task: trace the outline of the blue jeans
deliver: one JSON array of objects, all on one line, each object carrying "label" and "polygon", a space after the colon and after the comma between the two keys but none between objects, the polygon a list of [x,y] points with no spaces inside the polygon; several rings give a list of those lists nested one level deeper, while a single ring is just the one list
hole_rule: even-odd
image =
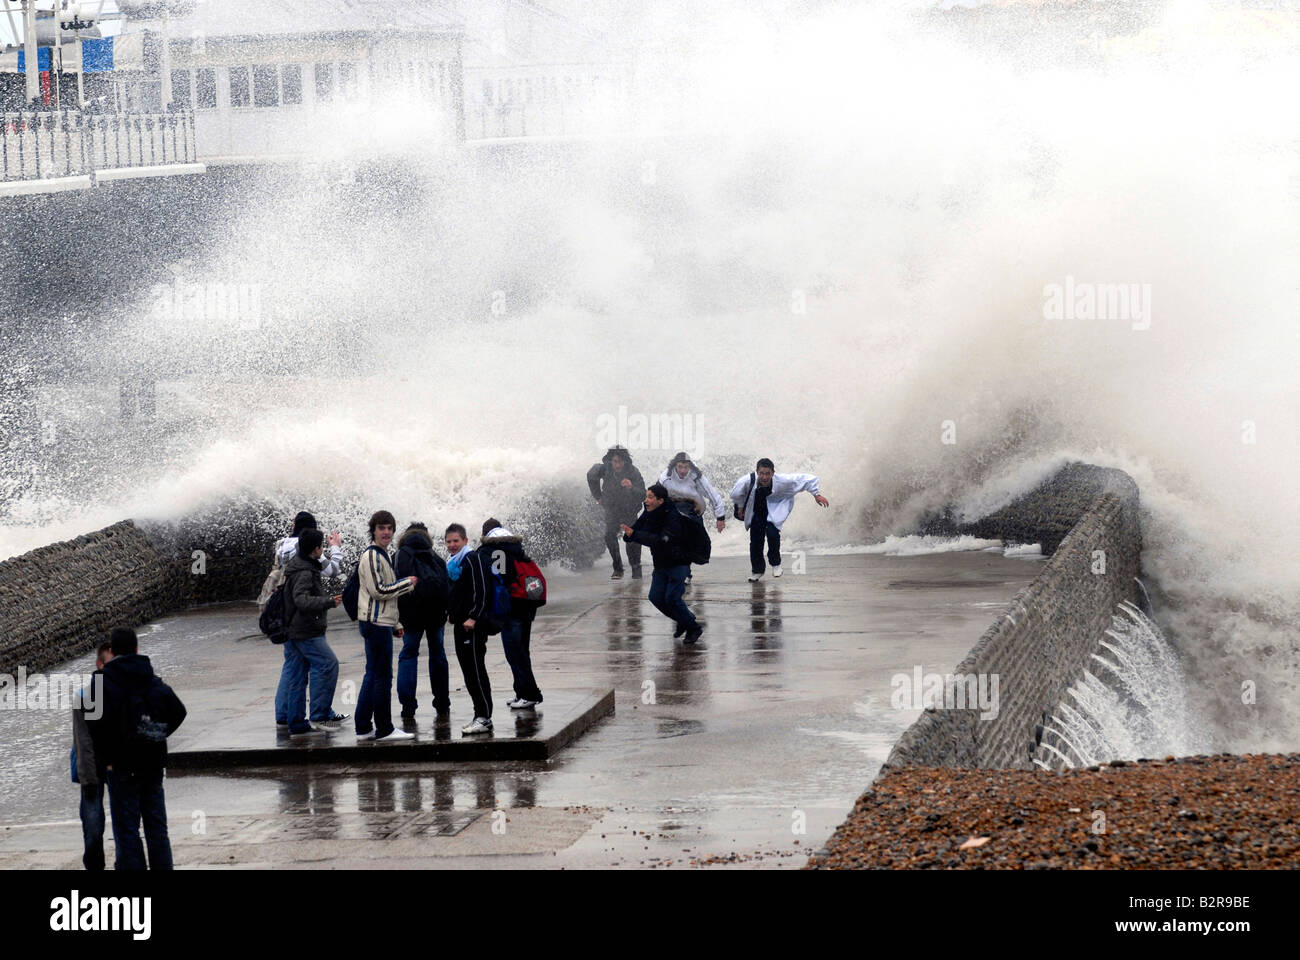
[{"label": "blue jeans", "polygon": [[[416,694],[420,645],[427,628],[422,626],[407,626],[398,660],[397,679],[397,693],[403,714],[414,714],[417,708]],[[449,669],[444,647],[445,622],[428,631],[429,663],[429,676],[434,708],[440,715],[450,712],[449,687]]]},{"label": "blue jeans", "polygon": [[770,520],[762,523],[755,521],[750,527],[750,548],[751,570],[753,574],[762,574],[765,570],[763,554],[763,544],[766,537],[768,549],[767,558],[773,567],[781,565],[780,547],[780,531]]},{"label": "blue jeans", "polygon": [[153,870],[170,870],[174,867],[168,834],[162,769],[155,772],[130,774],[108,770],[107,779],[112,819],[112,830],[116,849],[115,870],[146,870],[145,851],[139,833],[142,818],[148,852],[148,867]]},{"label": "blue jeans", "polygon": [[290,701],[292,691],[298,688],[298,684],[307,682],[308,662],[296,654],[287,641],[282,647],[284,660],[275,698],[275,718],[277,724],[288,724],[290,719]]},{"label": "blue jeans", "polygon": [[649,594],[649,600],[658,610],[678,624],[684,624],[689,628],[696,624],[696,619],[683,600],[686,579],[690,572],[690,564],[654,569]]},{"label": "blue jeans", "polygon": [[83,865],[88,871],[102,871],[105,867],[104,836],[106,823],[104,804],[104,783],[90,785],[81,785],[80,818],[82,823],[84,844]]},{"label": "blue jeans", "polygon": [[512,619],[506,620],[501,632],[502,645],[513,676],[513,684],[516,697],[540,703],[543,699],[533,672],[529,650],[531,635],[532,621]]},{"label": "blue jeans", "polygon": [[366,662],[364,678],[358,696],[355,724],[357,735],[368,733],[373,729],[377,739],[386,736],[395,729],[391,718],[391,704],[393,680],[392,660],[393,656],[393,628],[362,621],[358,627],[364,641]]},{"label": "blue jeans", "polygon": [[325,636],[303,640],[289,640],[284,644],[287,658],[291,656],[301,663],[294,668],[295,683],[289,694],[289,724],[291,732],[299,732],[306,728],[306,692],[310,673],[311,702],[310,719],[315,722],[323,722],[329,719],[332,713],[332,702],[338,680],[339,660],[327,643]]}]

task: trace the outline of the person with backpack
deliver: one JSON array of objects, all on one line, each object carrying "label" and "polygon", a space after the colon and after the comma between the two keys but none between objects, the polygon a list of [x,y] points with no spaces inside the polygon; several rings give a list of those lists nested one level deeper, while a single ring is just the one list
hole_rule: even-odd
[{"label": "person with backpack", "polygon": [[[300,511],[293,519],[290,536],[280,539],[275,546],[272,568],[264,582],[258,601],[259,612],[263,612],[277,589],[283,584],[286,567],[297,556],[299,538],[303,531],[318,529],[315,517],[307,511]],[[289,714],[290,692],[307,681],[309,671],[307,662],[293,655],[291,650],[286,644],[283,649],[283,663],[274,701],[275,721],[278,730],[288,730],[290,719]],[[333,531],[329,538],[327,550],[321,561],[321,577],[328,578],[341,576],[343,567],[343,556],[341,548],[341,538],[338,531]],[[348,714],[334,713],[328,718],[332,724],[348,719]]]},{"label": "person with backpack", "polygon": [[[173,690],[154,674],[149,658],[138,653],[138,637],[132,629],[118,628],[110,636],[112,657],[92,677],[92,690],[99,677],[102,705],[94,704],[98,719],[87,716],[96,762],[105,766],[118,870],[146,870],[145,847],[148,851],[148,870],[172,870],[173,864],[168,832],[163,781],[167,752],[166,740],[185,720],[186,709]],[[142,818],[146,842],[142,845],[139,832]]]},{"label": "person with backpack", "polygon": [[[325,639],[328,610],[340,605],[341,595],[328,595],[322,583],[322,556],[324,548],[324,534],[316,528],[302,530],[297,541],[297,554],[286,564],[284,585],[286,638],[284,644],[287,658],[294,660],[295,684],[289,693],[289,735],[294,738],[314,735],[336,727],[348,715],[334,713],[332,703],[338,680],[339,661]],[[306,697],[309,674],[311,691],[310,723],[306,715]]]},{"label": "person with backpack", "polygon": [[[491,687],[485,664],[486,647],[489,637],[500,633],[510,611],[510,599],[505,578],[507,562],[504,554],[494,558],[490,543],[483,541],[479,548],[465,555],[459,566],[459,573],[452,590],[450,611],[455,649],[466,687],[473,704],[474,718],[462,728],[462,734],[468,736],[488,734],[493,730],[492,714],[493,710]],[[494,520],[484,524],[485,531],[500,525]]]},{"label": "person with backpack", "polygon": [[412,739],[413,734],[394,728],[391,716],[393,639],[402,638],[404,632],[400,619],[399,598],[415,589],[418,582],[417,577],[397,578],[389,553],[389,547],[395,534],[396,520],[389,511],[379,510],[368,520],[371,542],[359,559],[357,575],[357,601],[358,627],[364,641],[366,659],[365,674],[358,696],[355,726],[358,741],[390,741]]},{"label": "person with backpack", "polygon": [[422,637],[428,635],[430,686],[437,723],[446,723],[450,720],[449,669],[444,647],[444,635],[450,586],[446,564],[435,552],[426,524],[412,522],[399,540],[395,569],[398,578],[417,576],[418,584],[415,590],[399,598],[399,614],[405,633],[398,661],[397,690],[402,720],[413,720],[417,709],[416,695],[419,651]]},{"label": "person with backpack", "polygon": [[[639,511],[646,487],[640,471],[633,465],[629,451],[624,447],[616,445],[608,449],[601,462],[592,466],[586,477],[592,497],[603,508],[605,516],[605,542],[613,563],[612,580],[622,579],[624,570],[619,553],[618,540],[620,527],[634,519]],[[626,548],[628,562],[632,569],[632,579],[641,579],[641,544],[628,541]]]},{"label": "person with backpack", "polygon": [[[95,689],[92,681],[91,701],[87,703],[85,689],[79,691],[72,711],[73,733],[73,745],[71,753],[71,781],[80,785],[79,814],[83,829],[83,867],[89,871],[101,871],[106,867],[103,841],[105,826],[104,794],[106,775],[104,765],[97,760],[86,713],[98,710],[94,705]],[[101,641],[96,651],[95,671],[102,671],[103,666],[113,658],[111,641]]]},{"label": "person with backpack", "polygon": [[624,539],[650,548],[653,560],[653,569],[649,600],[662,613],[675,622],[674,638],[683,637],[683,643],[692,644],[699,640],[704,629],[684,602],[685,581],[689,573],[692,553],[698,548],[695,542],[696,534],[702,534],[707,542],[707,534],[698,523],[687,519],[669,504],[669,492],[662,484],[654,483],[647,489],[644,499],[644,509],[631,526],[624,523],[621,527]]},{"label": "person with backpack", "polygon": [[502,646],[512,673],[515,698],[506,704],[511,710],[531,710],[544,700],[533,672],[530,653],[531,629],[538,608],[545,603],[545,581],[539,568],[524,551],[521,538],[513,534],[492,517],[484,523],[482,549],[488,551],[493,569],[503,569],[502,577],[510,596],[509,611],[501,627]]},{"label": "person with backpack", "polygon": [[768,548],[767,560],[772,564],[774,578],[782,576],[780,548],[780,528],[791,512],[796,494],[808,490],[820,506],[829,507],[829,501],[819,493],[819,478],[811,474],[775,474],[773,462],[768,457],[757,460],[755,471],[738,479],[731,492],[736,518],[742,520],[750,534],[751,582],[757,582],[764,574],[763,542],[766,537]]}]

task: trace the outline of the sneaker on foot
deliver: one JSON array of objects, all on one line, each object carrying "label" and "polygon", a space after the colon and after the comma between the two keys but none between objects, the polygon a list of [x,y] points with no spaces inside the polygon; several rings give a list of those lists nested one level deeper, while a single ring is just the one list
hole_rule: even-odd
[{"label": "sneaker on foot", "polygon": [[640,565],[634,565],[632,568],[631,579],[636,580],[642,579],[642,569]]},{"label": "sneaker on foot", "polygon": [[680,638],[685,633],[687,628],[685,623],[681,622],[677,622],[675,626],[675,630],[673,634],[673,639]]},{"label": "sneaker on foot", "polygon": [[620,568],[612,571],[610,578],[612,580],[619,580],[623,578],[624,571]]},{"label": "sneaker on foot", "polygon": [[688,629],[683,639],[683,644],[692,644],[699,640],[703,632],[704,628],[702,624],[696,622],[693,626]]},{"label": "sneaker on foot", "polygon": [[375,740],[375,731],[373,729],[364,733],[357,733],[356,738],[357,742]]},{"label": "sneaker on foot", "polygon": [[288,722],[283,722],[277,721],[276,726],[277,730],[287,730],[289,726]]},{"label": "sneaker on foot", "polygon": [[488,718],[476,717],[473,721],[462,728],[462,734],[467,735],[472,735],[488,733],[492,732],[492,721]]},{"label": "sneaker on foot", "polygon": [[537,705],[537,701],[534,701],[520,697],[509,701],[507,705],[510,709],[519,710],[532,709]]},{"label": "sneaker on foot", "polygon": [[347,713],[342,713],[331,711],[329,718],[329,722],[334,723],[338,723],[350,719],[351,715]]},{"label": "sneaker on foot", "polygon": [[294,730],[291,726],[289,736],[292,738],[299,738],[323,735],[329,732],[321,728],[309,725],[307,727]]},{"label": "sneaker on foot", "polygon": [[772,568],[773,576],[778,578],[782,576],[782,567],[779,565],[777,565]]},{"label": "sneaker on foot", "polygon": [[762,576],[762,573],[752,574],[748,578],[749,583],[756,582],[760,580]]},{"label": "sneaker on foot", "polygon": [[414,739],[414,734],[395,728],[391,732],[384,736],[374,738],[376,742],[384,742],[406,740]]}]

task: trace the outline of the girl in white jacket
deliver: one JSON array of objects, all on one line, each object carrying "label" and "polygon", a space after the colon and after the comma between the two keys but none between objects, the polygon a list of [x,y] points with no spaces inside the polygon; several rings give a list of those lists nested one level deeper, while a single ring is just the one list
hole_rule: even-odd
[{"label": "girl in white jacket", "polygon": [[660,477],[658,482],[665,487],[681,513],[693,518],[700,518],[706,506],[715,517],[717,531],[722,532],[725,524],[725,502],[718,491],[684,452],[678,452]]}]

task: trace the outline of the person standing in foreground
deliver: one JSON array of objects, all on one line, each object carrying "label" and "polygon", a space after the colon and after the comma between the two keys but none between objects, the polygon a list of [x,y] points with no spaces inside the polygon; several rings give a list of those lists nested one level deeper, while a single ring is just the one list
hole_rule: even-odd
[{"label": "person standing in foreground", "polygon": [[804,491],[809,491],[820,506],[829,507],[828,499],[820,495],[818,477],[811,474],[776,474],[772,460],[763,457],[757,461],[755,472],[738,479],[731,492],[731,498],[736,504],[737,516],[742,519],[750,533],[751,582],[757,582],[764,572],[763,542],[766,537],[768,548],[767,560],[771,563],[774,577],[782,576],[780,548],[780,529],[792,510],[795,495]]},{"label": "person standing in foreground", "polygon": [[[501,628],[502,645],[512,673],[515,698],[507,703],[508,708],[515,710],[531,710],[541,703],[543,698],[532,668],[530,653],[531,630],[537,607],[533,602],[511,596],[510,613]],[[523,549],[521,538],[513,534],[492,517],[483,526],[483,549],[488,549],[492,562],[502,569],[505,582],[512,585],[517,579],[516,564],[532,562]]]},{"label": "person standing in foreground", "polygon": [[[468,736],[490,734],[493,729],[492,714],[493,710],[491,686],[485,664],[486,645],[489,637],[501,632],[509,613],[509,596],[501,596],[505,582],[506,561],[503,556],[495,569],[491,544],[485,538],[478,549],[465,555],[458,565],[458,575],[453,588],[450,614],[454,629],[454,644],[467,690],[473,703],[474,716],[471,722],[462,728],[462,734]],[[496,520],[490,520],[482,526],[485,531],[501,526]]]},{"label": "person standing in foreground", "polygon": [[414,735],[394,728],[391,716],[393,639],[402,637],[404,632],[400,621],[398,598],[416,589],[417,578],[413,576],[400,580],[396,576],[388,552],[396,527],[396,520],[390,512],[381,510],[374,513],[368,522],[372,544],[362,553],[358,568],[358,627],[364,641],[366,659],[365,674],[358,697],[355,727],[358,741],[387,741],[412,739]]},{"label": "person standing in foreground", "polygon": [[[97,760],[86,714],[86,696],[84,688],[78,695],[72,711],[73,733],[73,745],[71,757],[72,780],[80,785],[80,797],[79,813],[83,829],[84,850],[83,865],[87,871],[102,871],[105,866],[103,839],[105,830],[104,787],[106,772]],[[113,655],[111,641],[103,641],[97,646],[95,667],[100,672]],[[94,694],[92,683],[92,702]]]},{"label": "person standing in foreground", "polygon": [[639,543],[650,548],[653,560],[653,571],[649,599],[653,605],[676,624],[674,638],[684,635],[683,642],[689,644],[697,641],[703,633],[703,628],[683,600],[686,579],[689,574],[688,532],[683,525],[695,522],[686,518],[668,503],[669,493],[663,485],[655,482],[647,489],[644,499],[644,510],[632,526],[621,525],[624,540]]},{"label": "person standing in foreground", "polygon": [[[328,611],[341,603],[341,595],[327,595],[322,582],[322,558],[324,535],[317,528],[302,530],[297,543],[297,553],[287,564],[285,570],[285,589],[287,624],[286,657],[294,660],[293,671],[295,682],[288,695],[289,733],[291,737],[311,736],[335,727],[345,716],[333,712],[332,703],[337,684],[339,661],[325,639]],[[309,672],[311,692],[310,723],[306,715],[306,695]]]},{"label": "person standing in foreground", "polygon": [[[148,869],[172,870],[173,864],[167,826],[163,780],[167,751],[166,740],[185,720],[186,709],[172,689],[154,674],[149,658],[138,654],[138,638],[133,630],[118,627],[110,634],[112,657],[91,678],[100,677],[102,704],[94,704],[100,715],[98,719],[87,718],[97,761],[106,768],[117,870],[146,870],[145,844],[148,850]],[[141,843],[139,830],[143,818],[145,845]]]},{"label": "person standing in foreground", "polygon": [[[593,465],[586,475],[591,495],[605,512],[605,542],[612,559],[613,568],[611,579],[617,580],[622,578],[624,570],[619,554],[618,539],[620,526],[630,522],[637,516],[646,488],[640,472],[632,463],[629,451],[621,446],[613,446],[607,451],[601,462]],[[626,547],[628,562],[632,569],[632,579],[641,579],[641,546],[637,543],[628,543]]]},{"label": "person standing in foreground", "polygon": [[447,620],[447,604],[450,586],[445,562],[434,551],[427,527],[424,523],[411,523],[399,540],[395,569],[398,577],[416,576],[419,584],[415,590],[399,599],[399,615],[406,633],[398,660],[397,690],[402,720],[414,720],[418,704],[416,696],[420,642],[427,631],[430,688],[437,723],[446,723],[450,720],[449,671],[444,646],[444,633]]}]

